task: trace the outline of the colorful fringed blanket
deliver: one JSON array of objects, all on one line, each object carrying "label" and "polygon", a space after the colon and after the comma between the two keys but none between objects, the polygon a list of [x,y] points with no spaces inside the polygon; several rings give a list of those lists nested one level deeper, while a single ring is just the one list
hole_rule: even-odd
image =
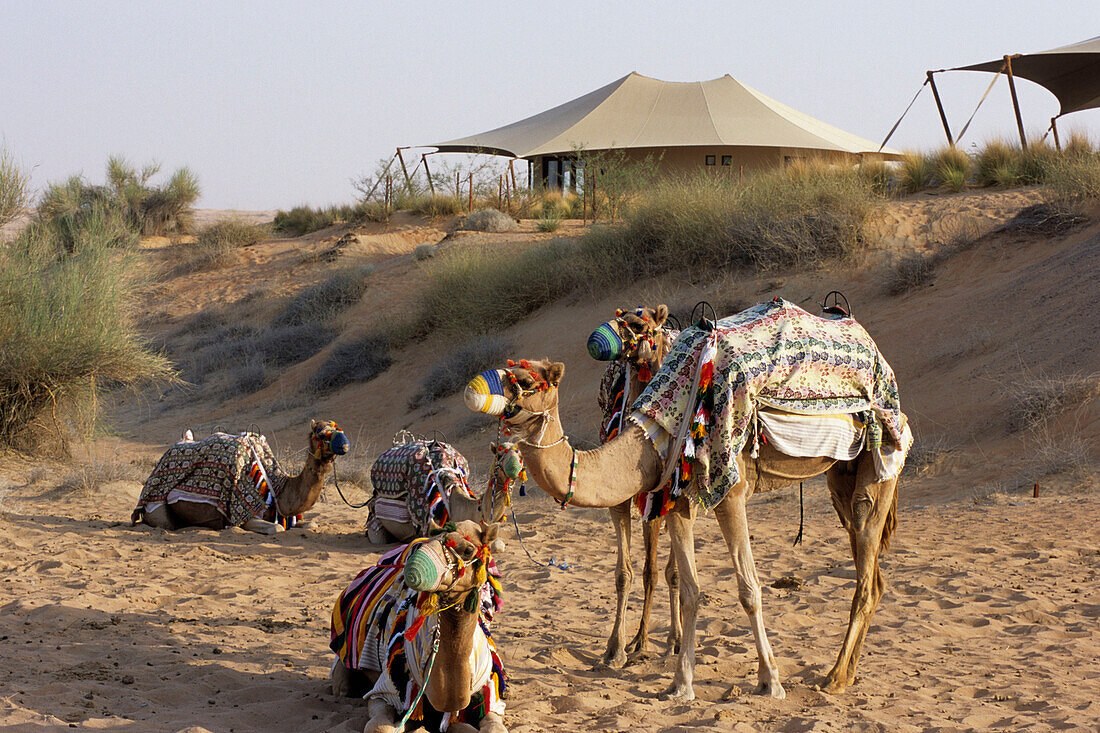
[{"label": "colorful fringed blanket", "polygon": [[449,498],[455,489],[471,500],[475,498],[468,485],[469,469],[466,459],[450,445],[439,441],[415,440],[394,446],[380,455],[371,468],[371,481],[374,491],[368,507],[368,522],[377,521],[376,517],[380,514],[386,519],[411,524],[416,534],[424,536],[434,529],[442,528],[449,519]]},{"label": "colorful fringed blanket", "polygon": [[[375,566],[362,571],[337,599],[332,616],[330,647],[347,668],[380,672],[378,680],[366,697],[381,697],[401,715],[410,708],[425,680],[432,654],[432,641],[438,621],[438,614],[421,615],[430,594],[418,593],[406,587],[402,581],[405,562],[417,545],[429,540],[422,538],[385,553]],[[470,660],[473,684],[470,704],[455,718],[476,727],[489,711],[504,715],[505,671],[490,634],[491,620],[500,606],[499,596],[488,582],[481,587],[479,617]],[[443,712],[435,710],[424,695],[410,717],[429,730],[444,731],[452,721]],[[491,576],[500,577],[494,561],[487,568]]]},{"label": "colorful fringed blanket", "polygon": [[[886,430],[881,433],[903,451],[908,449],[909,436],[900,404],[894,374],[863,327],[851,318],[826,319],[817,317],[779,298],[717,322],[714,332],[697,327],[685,329],[645,391],[634,404],[629,419],[642,427],[660,451],[666,452],[685,419],[692,423],[681,457],[687,459],[689,472],[697,472],[697,500],[708,509],[716,505],[740,479],[735,458],[743,450],[757,406],[769,406],[784,412],[812,415],[869,411]],[[696,404],[693,415],[684,414]]]},{"label": "colorful fringed blanket", "polygon": [[237,434],[215,433],[199,442],[185,438],[172,446],[160,459],[145,483],[134,513],[135,518],[165,502],[171,504],[178,500],[212,504],[224,515],[229,526],[240,526],[254,517],[259,517],[291,527],[298,518],[284,518],[277,514],[276,496],[286,481],[287,475],[279,466],[264,436],[256,433]]},{"label": "colorful fringed blanket", "polygon": [[[598,397],[598,403],[604,415],[600,425],[600,442],[605,443],[613,439],[621,432],[629,413],[628,399],[630,386],[629,373],[630,367],[625,362],[614,361],[609,364],[601,381]],[[679,467],[674,474],[659,491],[642,491],[634,497],[634,504],[643,520],[649,521],[666,516],[682,493]]]}]

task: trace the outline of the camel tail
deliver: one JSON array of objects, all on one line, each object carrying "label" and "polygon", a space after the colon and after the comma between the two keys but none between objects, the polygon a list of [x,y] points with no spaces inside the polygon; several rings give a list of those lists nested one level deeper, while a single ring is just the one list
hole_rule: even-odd
[{"label": "camel tail", "polygon": [[893,495],[892,503],[883,527],[880,546],[880,553],[888,551],[890,547],[890,542],[897,526],[897,517],[898,495],[896,483]]}]

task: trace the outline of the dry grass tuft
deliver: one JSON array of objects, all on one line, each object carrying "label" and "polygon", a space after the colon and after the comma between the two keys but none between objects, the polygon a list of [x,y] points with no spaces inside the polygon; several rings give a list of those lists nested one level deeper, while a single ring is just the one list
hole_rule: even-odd
[{"label": "dry grass tuft", "polygon": [[889,271],[886,282],[886,293],[896,296],[907,293],[931,283],[935,273],[936,262],[933,256],[920,252],[913,252],[897,258]]},{"label": "dry grass tuft", "polygon": [[390,354],[390,341],[385,335],[369,334],[358,339],[338,344],[310,380],[308,384],[309,390],[318,395],[331,393],[349,384],[368,381],[382,373],[391,365],[393,360]]},{"label": "dry grass tuft", "polygon": [[113,459],[98,458],[89,462],[76,465],[63,477],[57,489],[63,493],[72,493],[91,494],[106,484],[119,481],[143,481],[147,475],[142,469],[117,456]]},{"label": "dry grass tuft", "polygon": [[1100,395],[1100,372],[1087,375],[1074,375],[1055,377],[1028,374],[1006,385],[1004,391],[1009,400],[1008,425],[1012,432],[1041,427],[1055,417],[1074,407],[1090,401]]},{"label": "dry grass tuft", "polygon": [[458,223],[456,229],[487,232],[507,232],[514,231],[519,227],[512,217],[495,209],[487,208],[471,213]]},{"label": "dry grass tuft", "polygon": [[932,472],[939,463],[958,447],[945,436],[939,435],[932,437],[919,436],[910,450],[903,470],[906,475],[917,476],[922,476]]}]

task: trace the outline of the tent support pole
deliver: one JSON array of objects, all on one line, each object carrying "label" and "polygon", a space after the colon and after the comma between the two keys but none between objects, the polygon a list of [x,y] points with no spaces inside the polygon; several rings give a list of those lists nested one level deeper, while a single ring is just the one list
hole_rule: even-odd
[{"label": "tent support pole", "polygon": [[1051,129],[1053,136],[1056,148],[1060,152],[1061,150],[1060,141],[1056,124],[1057,117],[1051,117]]},{"label": "tent support pole", "polygon": [[954,146],[954,140],[948,122],[934,79],[934,72],[930,70],[926,72],[928,81],[931,87],[940,117],[949,145]]},{"label": "tent support pole", "polygon": [[432,180],[426,157],[426,153],[422,155],[422,161],[425,169],[426,175],[428,182],[431,195],[434,197],[435,193],[434,184]]},{"label": "tent support pole", "polygon": [[371,188],[369,193],[364,198],[364,200],[369,200],[379,185],[387,175],[395,156],[391,157],[382,173]]},{"label": "tent support pole", "polygon": [[1004,59],[1011,97],[1021,142],[1021,147],[1026,150],[1027,144],[1026,138],[1014,83],[1014,76],[1012,71],[1011,60],[1015,56],[1005,55]]},{"label": "tent support pole", "polygon": [[398,146],[396,150],[396,155],[400,162],[406,182],[407,191],[411,197],[413,194],[410,176],[408,172],[401,152],[403,148]]}]

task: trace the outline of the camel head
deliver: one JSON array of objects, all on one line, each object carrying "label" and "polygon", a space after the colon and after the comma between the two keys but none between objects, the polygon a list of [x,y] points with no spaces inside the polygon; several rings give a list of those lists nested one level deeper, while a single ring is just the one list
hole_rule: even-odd
[{"label": "camel head", "polygon": [[[486,583],[492,583],[490,573],[495,571],[495,567],[491,567],[493,554],[504,551],[504,543],[498,536],[499,525],[474,522],[466,520],[449,526],[453,531],[446,531],[419,545],[407,560],[404,573],[404,583],[413,590],[439,594],[439,607],[447,607],[466,595],[467,602],[464,606],[468,612],[477,612],[477,596]],[[472,594],[475,600],[472,604],[469,599]]]},{"label": "camel head", "polygon": [[509,442],[491,442],[490,447],[493,454],[493,462],[487,488],[480,501],[480,508],[482,516],[486,521],[499,522],[503,520],[507,509],[511,504],[511,488],[514,482],[525,482],[527,478],[526,469],[521,455],[515,443]]},{"label": "camel head", "polygon": [[545,360],[525,360],[516,361],[508,360],[508,369],[488,370],[483,372],[468,383],[464,395],[465,402],[468,408],[474,411],[500,417],[509,430],[517,430],[520,435],[533,435],[547,423],[548,417],[556,411],[558,403],[558,387],[564,373],[564,363]]},{"label": "camel head", "polygon": [[310,453],[316,460],[326,463],[330,461],[337,455],[345,455],[349,450],[350,442],[343,432],[338,427],[336,423],[331,421],[323,421],[311,420]]},{"label": "camel head", "polygon": [[587,342],[588,351],[593,358],[600,361],[624,361],[636,365],[640,365],[653,359],[657,347],[656,340],[668,317],[669,310],[666,304],[660,304],[655,308],[639,307],[628,310],[618,309],[613,319],[602,324],[593,331]]}]

